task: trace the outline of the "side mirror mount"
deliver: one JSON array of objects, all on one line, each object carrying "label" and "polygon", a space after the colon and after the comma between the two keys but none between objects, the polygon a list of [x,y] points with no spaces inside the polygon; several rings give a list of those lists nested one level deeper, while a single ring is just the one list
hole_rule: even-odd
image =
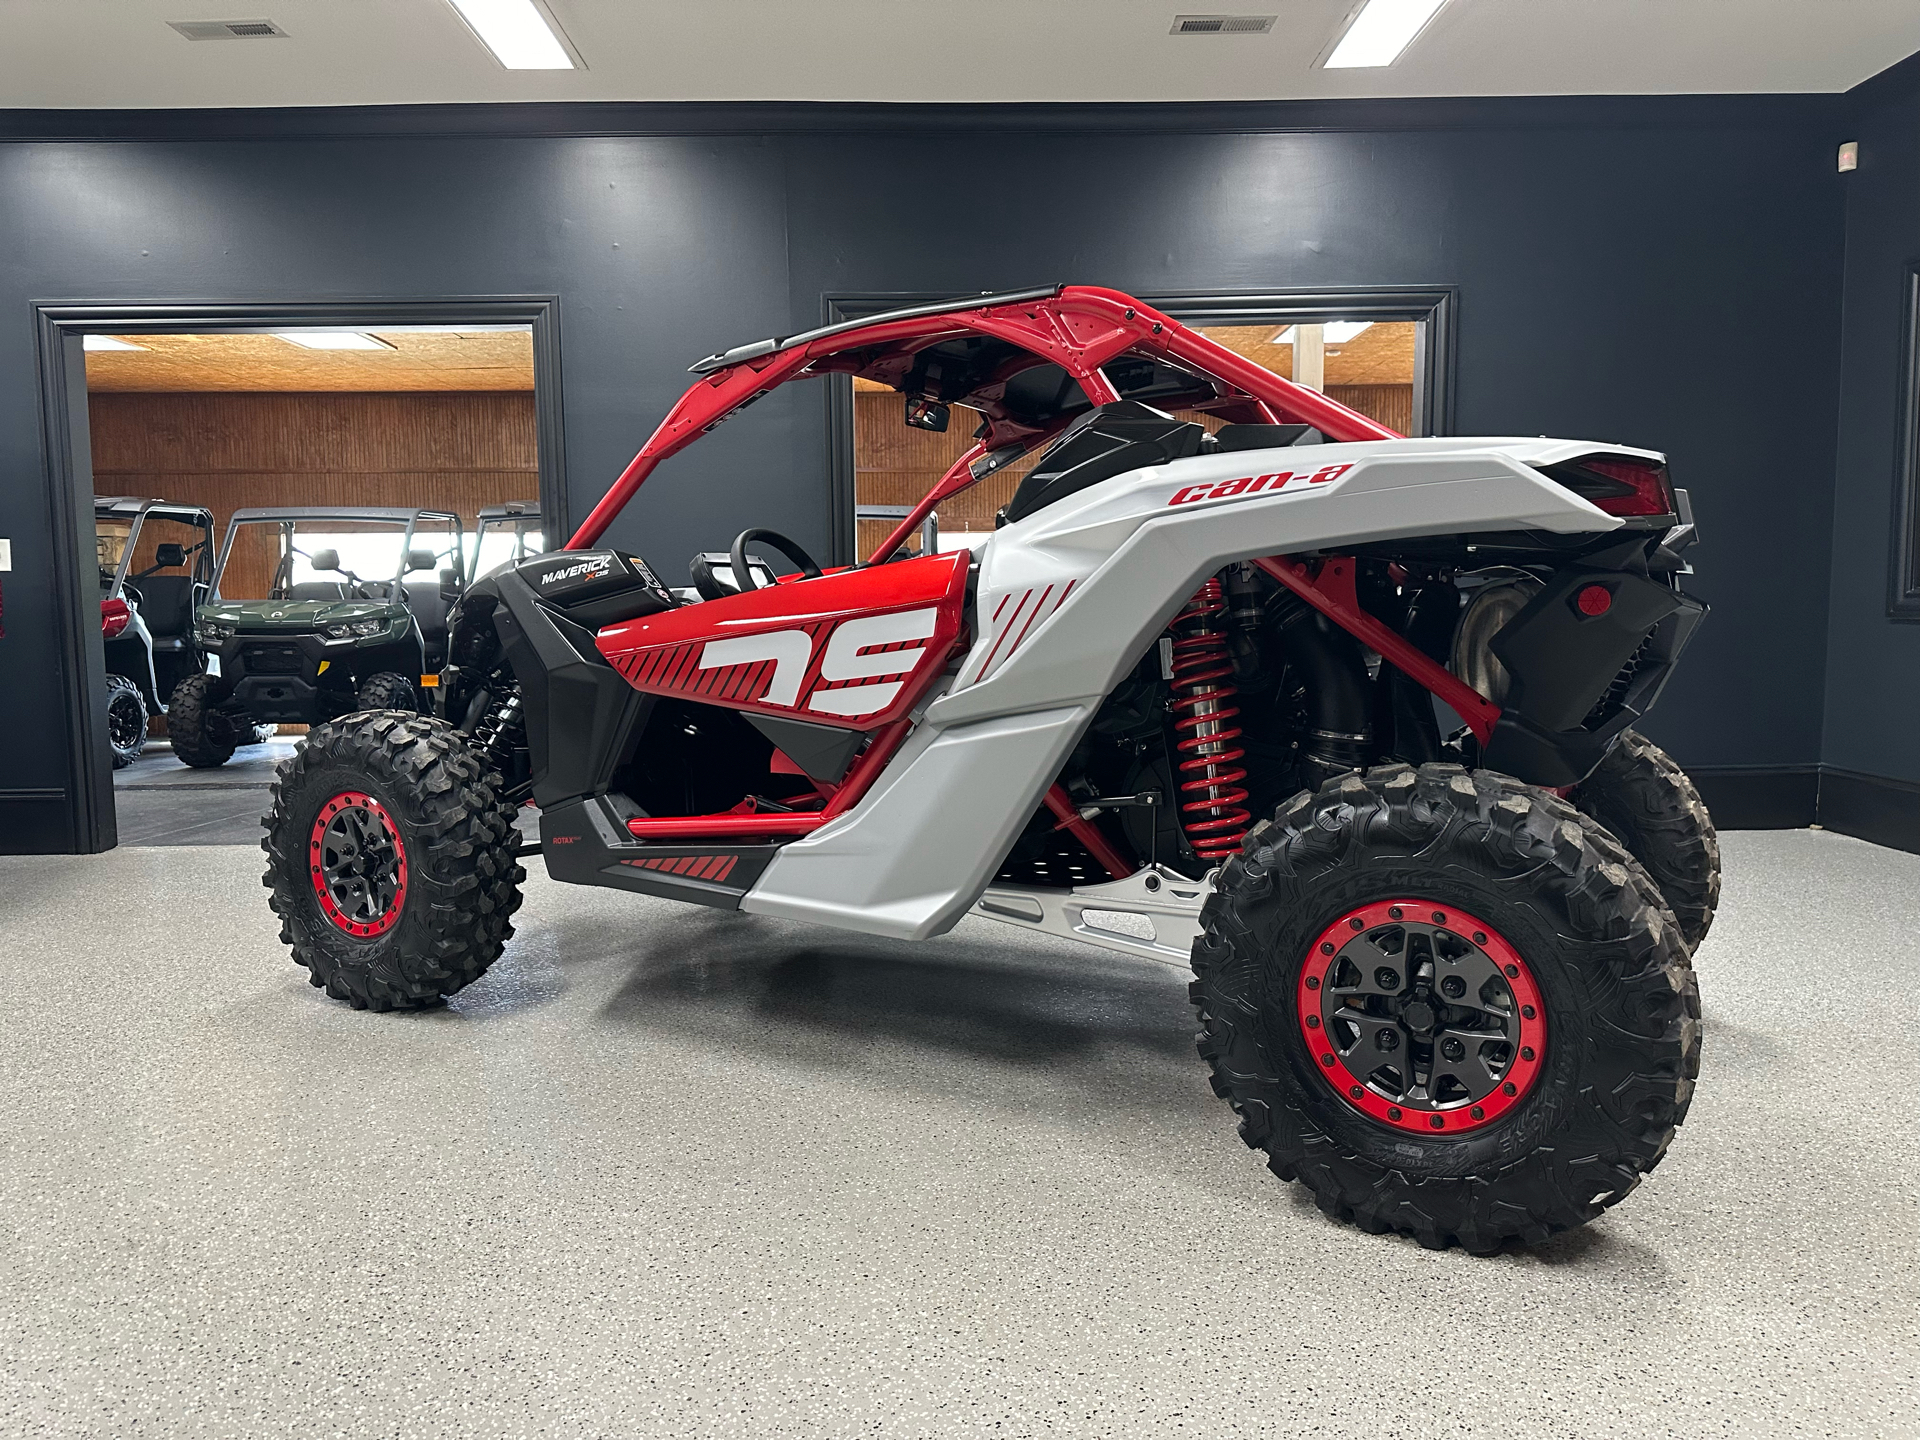
[{"label": "side mirror mount", "polygon": [[432,550],[415,549],[407,552],[406,574],[435,570],[438,557]]},{"label": "side mirror mount", "polygon": [[946,404],[924,396],[908,395],[905,402],[905,424],[910,427],[940,433],[947,431],[950,421],[950,407]]},{"label": "side mirror mount", "polygon": [[313,551],[308,558],[311,568],[316,571],[326,571],[341,572],[340,559],[337,549],[323,548]]},{"label": "side mirror mount", "polygon": [[462,594],[461,572],[456,568],[442,568],[439,572],[439,595],[442,600],[450,604],[458,600]]},{"label": "side mirror mount", "polygon": [[155,567],[160,569],[183,567],[186,563],[186,552],[183,545],[169,542],[157,545],[155,553]]}]

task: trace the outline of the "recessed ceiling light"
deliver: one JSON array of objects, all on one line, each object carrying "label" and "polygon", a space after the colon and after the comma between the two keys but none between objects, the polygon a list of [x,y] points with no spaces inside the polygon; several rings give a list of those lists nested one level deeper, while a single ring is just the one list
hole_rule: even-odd
[{"label": "recessed ceiling light", "polygon": [[573,59],[562,44],[551,21],[532,0],[448,0],[469,27],[503,67],[512,70],[559,70],[576,68]]},{"label": "recessed ceiling light", "polygon": [[1368,0],[1323,64],[1323,68],[1371,68],[1391,65],[1414,39],[1443,4],[1445,0]]},{"label": "recessed ceiling light", "polygon": [[[1352,339],[1371,327],[1373,322],[1357,322],[1335,321],[1325,323],[1323,327],[1323,342],[1330,344],[1340,344]],[[1289,326],[1271,339],[1268,343],[1276,345],[1292,345],[1295,341],[1295,327]]]},{"label": "recessed ceiling light", "polygon": [[278,338],[306,348],[318,350],[375,350],[396,348],[371,335],[358,332],[297,331],[293,332],[277,332]]},{"label": "recessed ceiling light", "polygon": [[145,351],[148,347],[130,343],[110,336],[97,334],[88,334],[83,337],[83,349],[88,352],[109,351]]}]

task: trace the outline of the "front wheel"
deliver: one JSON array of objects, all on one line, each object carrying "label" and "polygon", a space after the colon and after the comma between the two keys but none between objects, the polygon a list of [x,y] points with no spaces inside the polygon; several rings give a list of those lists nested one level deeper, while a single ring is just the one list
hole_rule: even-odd
[{"label": "front wheel", "polygon": [[1551,795],[1487,771],[1393,765],[1337,778],[1256,828],[1221,874],[1193,952],[1201,1053],[1212,1065],[1214,1089],[1240,1113],[1242,1138],[1265,1151],[1276,1175],[1308,1185],[1324,1212],[1372,1232],[1399,1231],[1430,1245],[1490,1252],[1515,1239],[1531,1244],[1597,1217],[1657,1164],[1687,1110],[1698,1071],[1701,1008],[1684,940],[1652,881],[1603,829]]},{"label": "front wheel", "polygon": [[419,707],[414,687],[405,676],[392,672],[376,672],[362,680],[356,690],[355,709],[360,711],[377,710],[399,710],[417,714]]},{"label": "front wheel", "polygon": [[268,857],[265,881],[295,961],[309,970],[311,984],[358,1009],[413,1009],[435,1004],[480,977],[504,949],[526,872],[517,864],[516,807],[496,794],[494,775],[464,736],[443,722],[385,711],[348,717],[314,727],[302,748],[277,771],[263,845]]},{"label": "front wheel", "polygon": [[200,673],[184,677],[175,688],[167,709],[168,732],[176,757],[192,768],[216,768],[231,759],[239,741],[239,728],[247,723],[244,717],[236,720],[223,709],[231,694],[231,682],[214,674]]},{"label": "front wheel", "polygon": [[135,682],[124,675],[108,674],[106,680],[107,726],[113,768],[124,768],[137,760],[143,751],[147,740],[148,713],[144,698]]}]

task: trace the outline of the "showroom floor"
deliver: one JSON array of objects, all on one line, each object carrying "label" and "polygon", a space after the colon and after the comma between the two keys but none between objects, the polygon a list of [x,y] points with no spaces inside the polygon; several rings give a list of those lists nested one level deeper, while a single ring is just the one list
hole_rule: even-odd
[{"label": "showroom floor", "polygon": [[1920,1153],[1905,1125],[1920,1087],[1920,858],[1802,830],[1727,835],[1725,908],[1699,959],[1709,1023],[1705,1076],[1691,1118],[1656,1177],[1604,1220],[1541,1251],[1483,1260],[1336,1227],[1244,1150],[1202,1076],[1178,973],[978,922],[918,947],[531,881],[519,935],[496,970],[444,1010],[406,1017],[354,1013],[309,989],[278,943],[250,848],[129,846],[99,857],[0,858],[0,1433],[79,1435],[805,1434],[1896,1435],[1920,1432]]}]

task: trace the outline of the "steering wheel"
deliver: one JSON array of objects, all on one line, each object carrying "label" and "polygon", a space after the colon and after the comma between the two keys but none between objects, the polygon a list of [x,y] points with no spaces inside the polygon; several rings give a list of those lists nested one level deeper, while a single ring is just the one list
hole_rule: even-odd
[{"label": "steering wheel", "polygon": [[798,543],[768,528],[751,528],[742,532],[734,541],[730,553],[730,562],[740,593],[749,593],[757,588],[746,557],[746,548],[750,542],[762,541],[780,552],[797,566],[805,578],[819,578],[822,574],[820,567]]}]

